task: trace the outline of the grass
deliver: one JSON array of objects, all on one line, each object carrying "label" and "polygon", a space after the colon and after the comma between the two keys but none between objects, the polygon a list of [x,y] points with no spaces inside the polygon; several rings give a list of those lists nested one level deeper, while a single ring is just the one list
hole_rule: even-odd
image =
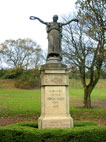
[{"label": "grass", "polygon": [[[82,89],[83,88],[81,82],[81,80],[71,79],[70,82],[70,88],[71,88],[80,89],[78,88]],[[106,79],[100,79],[97,84],[95,88],[98,89],[106,89]],[[87,79],[86,81],[87,85],[89,83],[89,79]]]},{"label": "grass", "polygon": [[[106,89],[94,89],[91,95],[91,99],[94,101],[94,100],[106,100]],[[69,92],[74,101],[79,101],[80,100],[82,101],[83,100],[83,94],[84,94],[83,89],[72,89],[72,88],[70,88]],[[75,98],[76,98],[76,99]],[[75,99],[75,100],[74,99]]]},{"label": "grass", "polygon": [[[8,87],[12,89],[0,89],[0,117],[14,116],[23,117],[34,117],[38,118],[40,115],[40,90],[17,90],[14,88]],[[101,80],[100,84],[100,86],[98,85],[98,87],[94,89],[91,96],[92,100],[92,109],[85,109],[81,106],[83,106],[83,90],[79,85],[79,89],[76,85],[76,88],[72,87],[69,89],[70,99],[70,111],[71,115],[74,119],[75,120],[84,120],[101,121],[105,121],[106,119],[106,88],[103,87],[102,89],[99,87],[101,86],[104,81],[106,85],[106,80]],[[78,85],[79,82],[77,80],[76,83]],[[72,82],[74,82],[73,85],[75,85],[75,80]],[[95,102],[98,101],[98,102],[95,106]],[[6,83],[5,81],[5,85],[6,87]],[[10,82],[9,86],[11,84]],[[100,104],[101,101],[101,106]],[[104,106],[103,104],[104,102]]]},{"label": "grass", "polygon": [[40,112],[40,90],[0,90],[0,115],[3,116],[11,116],[11,115],[27,117],[27,116],[31,117],[34,116],[38,116]]},{"label": "grass", "polygon": [[[74,119],[75,117],[75,120],[94,120],[94,121],[98,120],[102,121],[103,119],[105,122],[106,118],[106,89],[94,89],[91,95],[92,104],[92,108],[91,109],[87,109],[83,108],[83,89],[74,89],[70,88],[70,103],[71,107],[70,108],[70,112]],[[96,104],[94,103],[97,102]],[[104,106],[103,104],[104,102]]]}]

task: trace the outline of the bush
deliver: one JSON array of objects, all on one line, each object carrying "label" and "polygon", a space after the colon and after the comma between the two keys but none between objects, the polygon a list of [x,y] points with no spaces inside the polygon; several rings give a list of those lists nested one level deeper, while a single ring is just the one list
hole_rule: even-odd
[{"label": "bush", "polygon": [[29,79],[25,78],[19,78],[21,79],[17,79],[15,83],[15,87],[18,88],[23,89],[27,89],[40,88],[40,79],[36,79],[38,78],[34,79],[28,78]]},{"label": "bush", "polygon": [[[106,142],[106,127],[101,126],[87,126],[86,123],[87,122],[78,122],[78,126],[77,126],[77,122],[75,123],[76,127],[68,129],[38,129],[37,127],[37,123],[35,122],[25,122],[23,123],[16,124],[12,125],[9,125],[4,127],[0,127],[0,142]],[[79,123],[81,127],[78,127],[79,125]],[[90,124],[92,123],[88,123]],[[92,124],[93,125],[93,122]],[[84,126],[81,126],[82,125]]]},{"label": "bush", "polygon": [[40,88],[40,71],[37,69],[33,69],[31,70],[27,70],[22,73],[18,78],[15,83],[15,87],[22,89],[27,89]]},{"label": "bush", "polygon": [[21,68],[17,69],[13,68],[14,69],[1,69],[0,72],[0,78],[3,79],[14,79],[18,77],[18,75],[19,77],[21,73],[22,75],[23,69]]},{"label": "bush", "polygon": [[0,69],[0,78],[1,78],[6,74],[7,70],[5,69]]}]

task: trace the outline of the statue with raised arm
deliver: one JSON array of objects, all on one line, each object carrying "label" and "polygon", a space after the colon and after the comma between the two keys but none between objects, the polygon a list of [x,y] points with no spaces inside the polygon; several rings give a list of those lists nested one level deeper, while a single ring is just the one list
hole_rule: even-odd
[{"label": "statue with raised arm", "polygon": [[53,22],[45,22],[39,18],[34,16],[30,16],[31,21],[32,20],[36,20],[36,19],[40,21],[41,23],[46,25],[47,29],[48,37],[48,49],[47,60],[49,60],[49,58],[56,58],[61,61],[62,57],[61,41],[62,35],[62,26],[64,26],[74,21],[77,22],[79,21],[77,19],[73,19],[65,23],[59,23],[57,22],[58,18],[57,14],[56,16],[55,14],[53,17]]}]

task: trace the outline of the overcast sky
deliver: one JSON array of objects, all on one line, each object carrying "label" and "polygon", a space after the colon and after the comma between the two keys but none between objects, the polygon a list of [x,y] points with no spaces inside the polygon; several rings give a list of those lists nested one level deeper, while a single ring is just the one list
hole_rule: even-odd
[{"label": "overcast sky", "polygon": [[76,0],[0,0],[0,43],[3,42],[8,39],[28,38],[30,38],[38,43],[44,49],[48,48],[47,47],[47,36],[46,29],[45,25],[42,24],[37,21],[33,20],[29,20],[29,16],[34,16],[38,17],[47,22],[51,22],[52,20],[53,15],[57,14],[60,18],[62,14],[63,15],[71,13],[75,10],[75,4]]}]

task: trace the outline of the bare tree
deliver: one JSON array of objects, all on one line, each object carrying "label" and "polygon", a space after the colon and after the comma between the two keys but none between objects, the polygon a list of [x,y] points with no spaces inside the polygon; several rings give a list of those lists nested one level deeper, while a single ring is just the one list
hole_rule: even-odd
[{"label": "bare tree", "polygon": [[13,68],[15,67],[16,69],[23,68],[27,69],[29,66],[33,66],[31,65],[36,63],[32,63],[34,62],[38,63],[41,59],[43,55],[42,54],[42,50],[39,45],[35,44],[37,43],[35,42],[30,39],[19,39],[17,40],[7,40],[3,43],[0,46],[1,48],[0,49],[4,59],[4,62],[9,66]]},{"label": "bare tree", "polygon": [[[91,106],[91,93],[98,81],[100,77],[100,72],[102,65],[104,61],[104,54],[105,42],[104,31],[101,35],[101,40],[99,37],[99,40],[95,40],[94,37],[90,36],[84,23],[82,25],[81,23],[77,25],[69,25],[65,27],[63,34],[63,46],[64,48],[63,53],[67,62],[68,63],[75,66],[79,69],[81,81],[84,89],[84,105],[86,108],[90,108]],[[89,73],[89,79],[90,77],[89,83],[86,82],[86,71],[90,72]],[[81,19],[80,21],[82,22]],[[97,34],[96,32],[95,34]]]}]

